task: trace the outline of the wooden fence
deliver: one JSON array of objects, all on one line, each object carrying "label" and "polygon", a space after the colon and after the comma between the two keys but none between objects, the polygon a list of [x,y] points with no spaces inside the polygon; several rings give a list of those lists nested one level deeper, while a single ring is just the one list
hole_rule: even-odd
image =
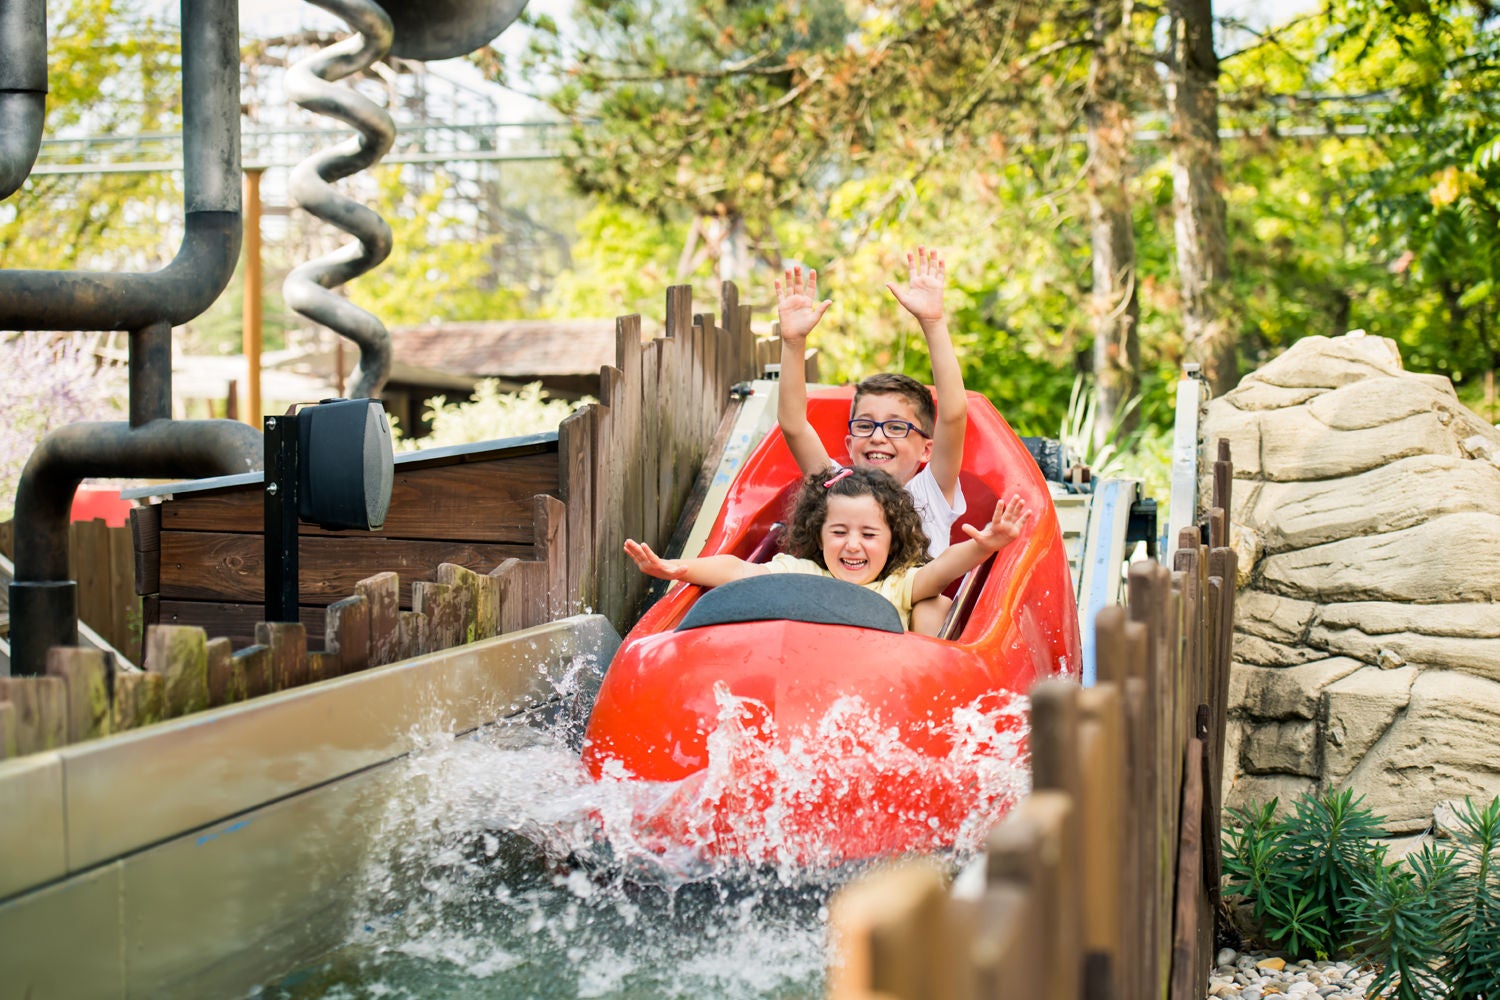
[{"label": "wooden fence", "polygon": [[838,1000],[986,1000],[1000,997],[1201,1000],[1207,987],[1220,880],[1219,815],[1236,561],[1226,539],[1231,468],[1226,443],[1221,442],[1213,471],[1213,506],[1203,524],[1183,530],[1171,572],[1150,560],[1132,565],[1128,578],[1128,610],[1115,605],[1099,613],[1096,623],[1097,686],[1086,688],[1052,679],[1033,688],[1030,744],[1034,788],[989,836],[984,855],[987,882],[978,899],[954,898],[944,872],[923,862],[904,862],[853,883],[834,897],[831,916],[840,954],[830,975],[830,996]]},{"label": "wooden fence", "polygon": [[[133,661],[138,661],[143,633],[140,602],[134,584],[134,558],[130,530],[126,527],[111,527],[102,519],[71,523],[69,558],[70,578],[78,582],[78,617],[108,643]],[[0,523],[0,553],[10,560],[14,557],[14,521]]]},{"label": "wooden fence", "polygon": [[647,580],[621,552],[627,536],[665,549],[716,439],[724,438],[737,406],[730,390],[779,358],[779,344],[756,340],[734,284],[724,283],[721,325],[712,313],[694,315],[690,288],[673,286],[666,294],[665,336],[642,342],[640,316],[618,319],[616,364],[601,369],[598,402],[571,415],[553,436],[445,452],[399,464],[387,524],[378,532],[354,535],[304,527],[300,551],[303,606],[298,623],[260,623],[263,595],[262,483],[182,492],[134,513],[135,579],[146,614],[144,672],[117,671],[102,654],[60,648],[49,651],[47,677],[9,679],[0,685],[0,757],[37,750],[534,625],[587,609],[603,614],[623,633],[647,596]]}]

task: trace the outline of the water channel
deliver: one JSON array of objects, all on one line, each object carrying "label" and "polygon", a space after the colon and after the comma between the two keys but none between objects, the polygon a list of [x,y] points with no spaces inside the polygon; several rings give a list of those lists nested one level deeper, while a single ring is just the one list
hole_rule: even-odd
[{"label": "water channel", "polygon": [[[835,948],[829,943],[828,904],[831,893],[870,864],[816,860],[817,831],[798,821],[808,796],[854,790],[871,780],[941,781],[958,765],[978,788],[955,845],[937,853],[956,868],[973,856],[991,825],[1025,789],[1028,773],[1018,762],[1025,716],[1015,703],[962,710],[946,723],[956,732],[953,756],[944,762],[914,753],[849,700],[836,704],[815,732],[773,746],[748,724],[745,704],[726,697],[705,772],[685,783],[657,784],[588,776],[579,760],[580,719],[520,719],[489,726],[458,739],[440,736],[401,762],[400,792],[385,805],[379,854],[366,858],[340,946],[259,986],[251,995],[279,1000],[382,998],[797,998],[821,996]],[[768,791],[751,810],[725,818],[707,807],[746,779]],[[658,835],[660,817],[685,811],[701,818],[689,842]]]}]

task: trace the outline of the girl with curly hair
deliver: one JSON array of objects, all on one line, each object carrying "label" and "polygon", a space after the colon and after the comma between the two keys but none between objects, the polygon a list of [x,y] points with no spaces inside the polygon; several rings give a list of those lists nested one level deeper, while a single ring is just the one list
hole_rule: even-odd
[{"label": "girl with curly hair", "polygon": [[846,468],[831,474],[822,471],[805,478],[794,503],[786,550],[767,563],[751,563],[730,554],[664,561],[643,543],[627,539],[623,549],[648,576],[711,587],[753,575],[788,572],[828,576],[875,590],[894,604],[909,630],[913,603],[940,594],[946,586],[1020,535],[1029,515],[1020,496],[997,502],[990,521],[982,528],[963,525],[970,540],[953,545],[928,562],[928,542],[910,494],[886,473],[874,469]]}]

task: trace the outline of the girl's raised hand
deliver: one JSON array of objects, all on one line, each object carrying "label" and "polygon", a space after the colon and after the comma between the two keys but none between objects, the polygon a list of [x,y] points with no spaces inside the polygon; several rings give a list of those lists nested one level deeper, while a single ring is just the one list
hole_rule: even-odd
[{"label": "girl's raised hand", "polygon": [[943,297],[946,278],[946,269],[944,261],[937,251],[918,246],[915,256],[907,254],[909,277],[907,286],[903,288],[888,282],[887,287],[902,305],[919,321],[932,321],[941,319],[944,315]]},{"label": "girl's raised hand", "polygon": [[817,271],[809,271],[805,282],[801,266],[786,270],[784,280],[775,281],[778,304],[778,319],[782,338],[793,342],[804,341],[822,317],[831,304],[831,300],[817,301]]},{"label": "girl's raised hand", "polygon": [[624,551],[637,565],[646,574],[659,579],[676,580],[686,579],[687,569],[680,560],[664,560],[657,556],[648,545],[628,539],[624,543]]},{"label": "girl's raised hand", "polygon": [[961,526],[970,538],[989,551],[996,551],[1013,541],[1019,536],[1030,514],[1020,496],[1013,496],[1007,501],[997,501],[992,517],[982,530],[967,524]]}]

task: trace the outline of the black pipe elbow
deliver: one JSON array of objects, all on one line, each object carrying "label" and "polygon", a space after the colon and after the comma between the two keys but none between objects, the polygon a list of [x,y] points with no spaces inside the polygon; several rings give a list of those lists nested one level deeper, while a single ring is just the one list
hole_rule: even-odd
[{"label": "black pipe elbow", "polygon": [[237,211],[188,212],[184,239],[176,256],[164,269],[144,275],[86,271],[0,270],[0,329],[25,330],[136,330],[162,321],[176,326],[203,313],[227,286],[238,260],[242,233],[241,213]]},{"label": "black pipe elbow", "polygon": [[45,111],[47,46],[45,0],[8,0],[0,3],[0,201],[18,190],[33,168],[40,149]]},{"label": "black pipe elbow", "polygon": [[21,187],[29,175],[39,153],[42,135],[45,109],[45,94],[31,91],[0,90],[0,200],[5,199]]},{"label": "black pipe elbow", "polygon": [[19,581],[56,581],[68,579],[68,530],[72,497],[83,478],[125,478],[186,479],[243,473],[258,470],[263,456],[263,433],[241,422],[228,420],[158,420],[134,428],[123,422],[79,422],[50,431],[29,458],[18,484],[15,506],[15,522],[26,527],[15,536],[15,578]]}]

